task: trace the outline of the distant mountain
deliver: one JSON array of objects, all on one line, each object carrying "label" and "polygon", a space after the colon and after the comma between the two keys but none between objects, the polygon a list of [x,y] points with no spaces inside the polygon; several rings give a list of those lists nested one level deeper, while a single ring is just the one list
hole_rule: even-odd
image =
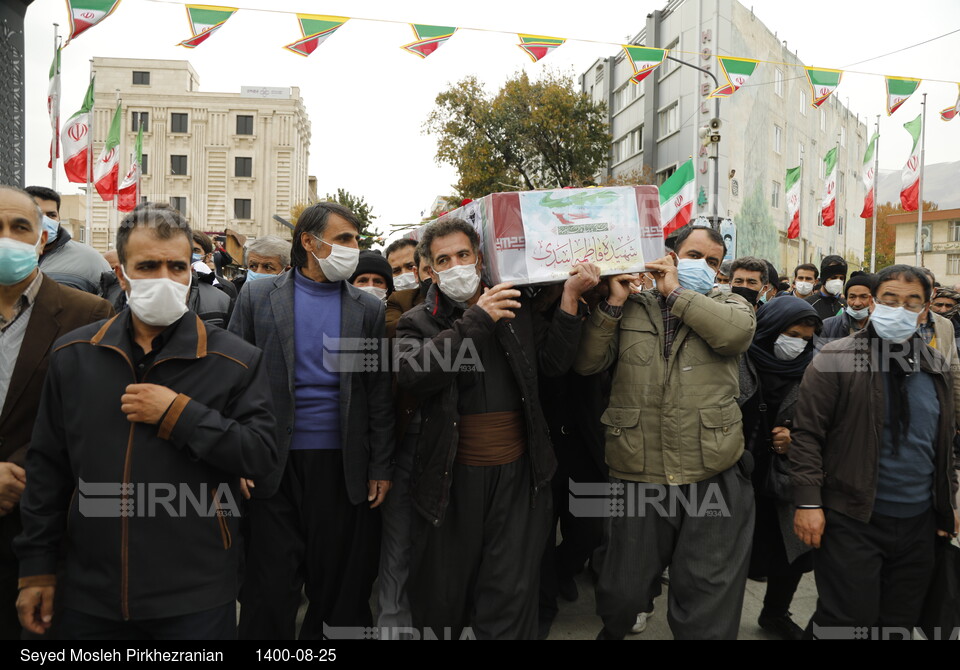
[{"label": "distant mountain", "polygon": [[[945,163],[941,163],[924,166],[923,199],[938,204],[940,210],[960,208],[960,161]],[[899,170],[880,170],[878,193],[878,200],[880,204],[888,202],[898,203],[901,185],[901,174]]]}]

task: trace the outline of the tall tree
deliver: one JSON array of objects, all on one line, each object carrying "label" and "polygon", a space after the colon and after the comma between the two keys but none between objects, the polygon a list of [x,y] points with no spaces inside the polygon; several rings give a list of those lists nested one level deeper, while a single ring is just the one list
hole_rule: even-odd
[{"label": "tall tree", "polygon": [[[337,203],[351,210],[357,217],[361,225],[360,233],[362,237],[360,244],[361,250],[369,249],[376,244],[382,244],[384,239],[380,230],[373,228],[373,221],[378,217],[373,214],[372,206],[368,204],[363,196],[356,196],[339,187],[335,194],[326,194],[322,200]],[[309,202],[295,205],[291,210],[291,215],[294,225],[305,209],[315,203]]]},{"label": "tall tree", "polygon": [[[877,206],[877,226],[876,267],[878,271],[896,262],[896,225],[888,224],[887,220],[890,215],[907,213],[899,202],[895,204],[888,202]],[[864,254],[865,264],[869,265],[872,243],[872,220],[865,220],[865,249]],[[939,210],[937,204],[924,200],[923,205],[923,212]]]},{"label": "tall tree", "polygon": [[575,92],[570,76],[547,73],[538,81],[532,82],[526,73],[520,73],[505,84],[495,96],[489,96],[475,77],[468,77],[437,95],[435,109],[424,124],[425,132],[438,137],[437,162],[451,164],[458,170],[459,180],[453,187],[462,197],[477,198],[498,191],[593,185],[595,177],[607,156],[611,139],[607,129],[605,104],[594,104],[587,95]]}]

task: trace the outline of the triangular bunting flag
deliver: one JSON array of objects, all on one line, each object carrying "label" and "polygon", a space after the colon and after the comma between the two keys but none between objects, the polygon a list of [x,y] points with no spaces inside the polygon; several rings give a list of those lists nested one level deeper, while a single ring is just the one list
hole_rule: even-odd
[{"label": "triangular bunting flag", "polygon": [[236,12],[238,8],[204,5],[185,5],[193,37],[183,41],[178,45],[190,48],[194,48],[206,40],[217,30]]},{"label": "triangular bunting flag", "polygon": [[91,79],[81,108],[78,112],[71,116],[64,126],[61,138],[63,148],[64,168],[68,181],[74,183],[88,183],[88,164],[89,156],[88,149],[91,111],[94,105],[94,80]]},{"label": "triangular bunting flag", "polygon": [[824,196],[822,202],[821,209],[822,225],[828,227],[834,226],[836,219],[836,194],[837,174],[836,169],[838,152],[836,146],[826,154],[823,160],[825,177],[824,188]]},{"label": "triangular bunting flag", "polygon": [[526,52],[533,62],[537,62],[546,56],[554,49],[564,44],[566,40],[561,38],[524,34],[518,34],[520,41],[519,48]]},{"label": "triangular bunting flag", "polygon": [[410,24],[417,39],[413,42],[402,46],[402,48],[424,59],[431,54],[441,45],[445,42],[456,32],[457,28],[453,27],[437,26],[421,24]]},{"label": "triangular bunting flag", "polygon": [[911,154],[901,173],[901,191],[900,195],[901,203],[905,211],[917,211],[919,207],[919,189],[922,169],[920,153],[920,140],[922,132],[922,114],[915,119],[903,125],[910,134],[913,141]]},{"label": "triangular bunting flag", "polygon": [[121,0],[66,0],[67,4],[70,26],[70,33],[64,46],[84,32],[102,21],[115,11]]},{"label": "triangular bunting flag", "polygon": [[865,197],[864,204],[860,217],[865,219],[873,217],[875,204],[875,185],[876,179],[875,168],[875,159],[876,146],[879,135],[875,132],[871,139],[864,157],[862,170],[863,178],[863,183],[867,190]]},{"label": "triangular bunting flag", "polygon": [[692,216],[695,199],[695,171],[692,158],[679,167],[659,188],[659,194],[661,213],[661,223],[664,237],[681,228],[689,222]]},{"label": "triangular bunting flag", "polygon": [[801,190],[800,186],[802,165],[787,170],[785,181],[786,197],[788,212],[788,230],[787,235],[788,239],[797,239],[800,235],[800,210]]},{"label": "triangular bunting flag", "polygon": [[724,57],[717,56],[722,71],[727,80],[727,84],[719,87],[710,94],[709,98],[725,98],[732,95],[743,86],[752,75],[758,65],[759,61],[748,59]]},{"label": "triangular bunting flag", "polygon": [[103,201],[112,201],[117,190],[119,175],[119,160],[121,125],[121,105],[118,103],[105,144],[94,166],[93,180],[96,188]]},{"label": "triangular bunting flag", "polygon": [[886,90],[887,96],[887,110],[888,116],[892,115],[917,89],[921,83],[921,79],[916,79],[893,77],[885,77]]},{"label": "triangular bunting flag", "polygon": [[[958,91],[958,97],[954,106],[946,108],[940,112],[941,119],[944,121],[949,121],[960,115],[960,91]],[[958,84],[958,88],[960,88],[960,84]]]},{"label": "triangular bunting flag", "polygon": [[838,70],[814,68],[804,67],[809,82],[813,92],[812,105],[814,107],[819,108],[834,91],[838,86],[842,77],[843,71]]},{"label": "triangular bunting flag", "polygon": [[117,210],[125,212],[132,211],[136,206],[139,198],[142,164],[142,150],[143,126],[141,122],[135,145],[134,157],[132,163],[128,172],[119,186],[118,191]]},{"label": "triangular bunting flag", "polygon": [[631,80],[633,83],[638,84],[651,73],[663,62],[669,50],[631,45],[622,45],[623,49],[631,63],[635,73]]},{"label": "triangular bunting flag", "polygon": [[297,17],[303,38],[285,46],[284,48],[305,57],[311,54],[328,38],[347,21],[349,17],[318,15],[298,14]]}]

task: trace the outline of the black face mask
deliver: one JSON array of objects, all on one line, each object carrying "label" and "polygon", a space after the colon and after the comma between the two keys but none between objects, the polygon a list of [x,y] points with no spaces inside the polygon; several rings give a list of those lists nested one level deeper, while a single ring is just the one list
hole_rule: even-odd
[{"label": "black face mask", "polygon": [[739,295],[748,301],[749,304],[755,306],[759,297],[759,291],[754,290],[744,287],[737,286],[732,288],[732,293]]},{"label": "black face mask", "polygon": [[425,296],[428,290],[432,283],[432,279],[429,277],[425,277],[420,283],[420,291],[421,295]]}]

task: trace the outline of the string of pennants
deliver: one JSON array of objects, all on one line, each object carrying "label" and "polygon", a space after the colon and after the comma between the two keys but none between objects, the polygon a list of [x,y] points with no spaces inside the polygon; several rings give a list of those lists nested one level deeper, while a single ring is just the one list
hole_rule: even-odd
[{"label": "string of pennants", "polygon": [[[295,14],[301,34],[300,38],[282,47],[293,53],[307,58],[352,17],[306,14],[270,10],[278,13]],[[177,45],[195,49],[207,40],[228,21],[240,8],[209,5],[185,4],[191,35]],[[122,0],[66,0],[70,18],[70,34],[67,43],[110,16]],[[716,56],[725,82],[710,94],[709,98],[727,98],[735,94],[754,74],[761,61],[738,57]],[[400,48],[421,58],[429,57],[457,32],[457,27],[410,23],[415,39]],[[666,60],[671,50],[644,46],[620,44],[634,71],[631,81],[638,85]],[[812,107],[819,108],[838,87],[844,74],[843,70],[803,66],[812,94]],[[921,79],[885,76],[887,116],[897,111],[920,86]],[[520,41],[517,45],[536,63],[567,42],[567,38],[516,33]],[[958,97],[955,103],[940,112],[941,119],[947,122],[960,115],[960,82],[958,82]]]}]

